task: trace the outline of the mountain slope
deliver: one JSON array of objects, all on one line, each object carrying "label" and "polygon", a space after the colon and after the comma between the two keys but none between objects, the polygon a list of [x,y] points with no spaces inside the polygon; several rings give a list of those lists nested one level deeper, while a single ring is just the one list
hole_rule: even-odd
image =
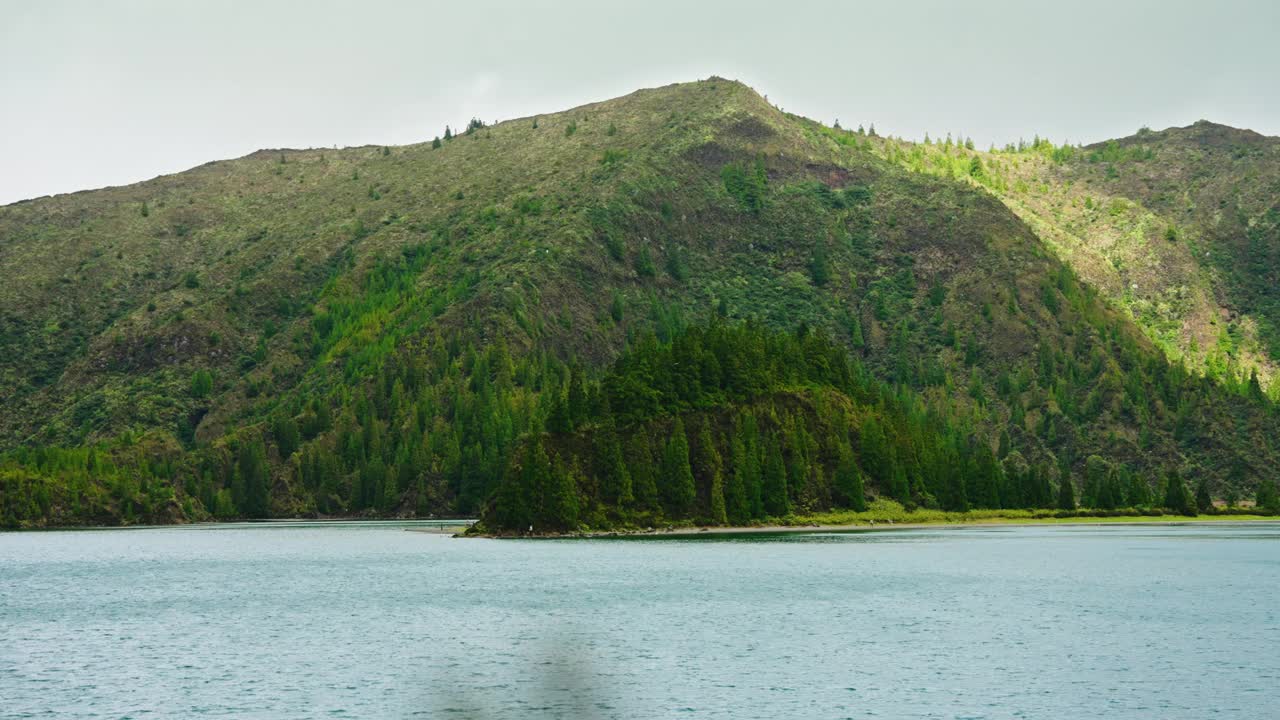
[{"label": "mountain slope", "polygon": [[[835,337],[874,376],[906,393],[905,406],[928,407],[971,446],[1013,452],[1055,478],[1083,474],[1093,454],[1156,481],[1173,468],[1212,481],[1215,489],[1249,489],[1274,466],[1275,411],[1263,398],[1239,396],[1170,366],[1134,323],[1081,282],[1003,202],[969,183],[910,171],[880,143],[783,114],[742,84],[716,79],[655,89],[555,114],[481,126],[444,141],[405,147],[263,152],[136,185],[36,200],[0,208],[0,271],[13,279],[0,294],[0,447],[16,448],[0,466],[25,496],[45,495],[21,510],[54,521],[249,515],[474,513],[491,496],[525,438],[540,436],[566,394],[599,400],[605,371],[622,350],[652,334],[661,345],[716,317],[790,330],[802,324]],[[871,473],[868,490],[887,493],[894,479]],[[612,414],[599,410],[583,415],[589,425]]]},{"label": "mountain slope", "polygon": [[1280,241],[1280,139],[1202,121],[1189,127],[1153,132],[1145,129],[1134,136],[1081,148],[1053,145],[1037,138],[1030,146],[983,153],[946,142],[926,144],[887,142],[876,145],[880,152],[913,169],[966,179],[995,193],[1086,281],[1103,291],[1109,300],[1126,311],[1169,356],[1231,383],[1245,382],[1254,371],[1270,386],[1280,360],[1280,300],[1276,272]]}]

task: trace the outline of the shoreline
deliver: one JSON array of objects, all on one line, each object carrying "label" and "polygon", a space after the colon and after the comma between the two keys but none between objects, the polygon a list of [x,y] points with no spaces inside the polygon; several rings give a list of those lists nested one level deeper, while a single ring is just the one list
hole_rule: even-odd
[{"label": "shoreline", "polygon": [[899,530],[954,529],[977,527],[1021,527],[1063,525],[1081,526],[1124,525],[1159,525],[1170,526],[1268,522],[1280,524],[1280,516],[1246,515],[1200,516],[1194,517],[1133,515],[1129,516],[1053,518],[977,518],[970,520],[925,520],[897,522],[891,520],[842,523],[777,524],[748,526],[692,526],[632,529],[592,530],[575,532],[522,535],[483,533],[458,533],[453,537],[500,539],[536,539],[679,538],[748,535],[776,535],[818,533],[857,533]]},{"label": "shoreline", "polygon": [[117,525],[56,525],[13,528],[0,528],[0,535],[7,533],[53,532],[90,532],[120,530],[174,529],[178,528],[207,529],[236,527],[277,527],[364,525],[405,525],[404,530],[437,534],[454,533],[476,522],[476,518],[415,518],[336,516],[332,517],[306,518],[291,517],[248,519],[202,520],[190,522],[123,524]]},{"label": "shoreline", "polygon": [[919,519],[866,519],[845,523],[799,518],[794,523],[735,526],[689,525],[641,528],[583,530],[565,533],[512,534],[508,533],[468,532],[476,521],[472,518],[405,519],[400,518],[278,518],[251,520],[202,521],[191,523],[84,526],[55,526],[0,530],[0,533],[168,529],[181,528],[206,529],[234,527],[263,527],[367,525],[404,525],[403,531],[466,538],[511,539],[561,539],[682,537],[822,533],[852,533],[940,528],[993,527],[1016,527],[1062,525],[1084,526],[1105,525],[1206,525],[1240,523],[1280,523],[1280,515],[1239,514],[1186,516],[1164,515],[1130,515],[1103,517],[995,517]]}]

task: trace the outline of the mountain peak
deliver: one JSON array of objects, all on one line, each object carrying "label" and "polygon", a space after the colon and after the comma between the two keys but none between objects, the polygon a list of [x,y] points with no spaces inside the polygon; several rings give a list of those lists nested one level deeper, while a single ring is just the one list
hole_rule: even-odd
[{"label": "mountain peak", "polygon": [[[1234,149],[1242,147],[1261,147],[1276,141],[1276,138],[1266,136],[1254,131],[1202,119],[1186,126],[1174,126],[1159,131],[1143,128],[1133,135],[1113,140],[1120,144],[1184,144],[1197,146],[1207,149]],[[1089,147],[1100,147],[1114,141],[1109,140],[1093,144]]]}]

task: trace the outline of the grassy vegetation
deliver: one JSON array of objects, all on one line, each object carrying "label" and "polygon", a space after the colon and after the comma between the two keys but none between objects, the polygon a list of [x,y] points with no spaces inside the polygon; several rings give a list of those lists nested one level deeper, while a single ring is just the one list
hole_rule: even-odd
[{"label": "grassy vegetation", "polygon": [[[732,534],[735,530],[750,532],[777,530],[784,531],[807,531],[815,529],[855,529],[899,527],[922,525],[1045,525],[1062,524],[1111,524],[1209,522],[1278,522],[1280,517],[1274,514],[1261,514],[1238,508],[1215,514],[1202,514],[1192,517],[1167,512],[1157,509],[1124,509],[1113,511],[1080,510],[1076,511],[1015,509],[985,509],[960,512],[921,508],[907,509],[899,502],[889,499],[876,499],[864,511],[842,510],[771,517],[745,525],[715,528],[719,531]],[[711,527],[688,520],[678,520],[656,525],[627,524],[600,528],[583,527],[567,535],[596,534],[641,534],[675,532],[695,532]],[[468,527],[464,534],[475,536],[493,534],[482,524]]]},{"label": "grassy vegetation", "polygon": [[892,139],[872,139],[824,128],[823,132],[842,144],[858,146],[914,171],[954,179],[987,189],[1024,220],[1065,263],[1131,318],[1168,357],[1214,377],[1237,390],[1245,390],[1254,372],[1273,395],[1280,394],[1280,384],[1273,381],[1280,363],[1280,284],[1275,273],[1280,245],[1280,215],[1273,205],[1280,184],[1280,140],[1202,121],[1188,127],[1155,132],[1144,129],[1133,136],[1085,147],[1056,145],[1043,138],[986,152],[948,141],[915,143]]},{"label": "grassy vegetation", "polygon": [[[1159,509],[1146,509],[1124,508],[1111,511],[1030,509],[982,509],[958,512],[919,508],[908,510],[894,500],[876,500],[865,512],[839,511],[778,518],[777,524],[785,526],[826,525],[848,525],[877,523],[912,524],[1037,523],[1076,523],[1087,522],[1110,523],[1150,522],[1177,522],[1192,519],[1184,515],[1169,513]],[[1239,513],[1198,515],[1193,518],[1200,521],[1226,521],[1277,520],[1273,514]]]},{"label": "grassy vegetation", "polygon": [[[1009,449],[1066,477],[1081,476],[1091,454],[1156,478],[1171,468],[1244,496],[1276,467],[1274,407],[1244,391],[1229,394],[1168,364],[1149,339],[1161,336],[1107,303],[1110,286],[1082,284],[1087,266],[1066,264],[995,196],[1027,179],[1006,168],[1031,152],[974,160],[969,149],[945,154],[947,171],[917,172],[903,143],[829,129],[782,113],[741,84],[716,79],[655,89],[558,113],[444,133],[440,142],[393,148],[267,151],[130,186],[27,201],[0,208],[0,433],[0,469],[18,490],[6,494],[12,524],[257,515],[426,515],[476,512],[492,496],[522,439],[545,430],[560,393],[599,381],[622,351],[649,334],[664,343],[713,314],[792,332],[800,324],[827,332],[877,378],[958,419],[977,442]],[[83,449],[144,437],[175,452],[174,460],[153,474],[174,498],[144,502],[83,459]],[[63,492],[75,476],[100,503],[79,503]],[[1247,347],[1252,334],[1229,330],[1217,342]],[[1177,247],[1193,245],[1193,224],[1179,222]],[[942,168],[934,152],[920,160]]]}]

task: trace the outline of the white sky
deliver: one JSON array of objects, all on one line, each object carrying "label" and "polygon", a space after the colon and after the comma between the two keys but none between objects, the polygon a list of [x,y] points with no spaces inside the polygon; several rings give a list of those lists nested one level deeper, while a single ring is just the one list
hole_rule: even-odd
[{"label": "white sky", "polygon": [[745,81],[787,110],[849,127],[874,122],[879,132],[915,138],[952,132],[970,135],[981,146],[1040,135],[1082,143],[1130,134],[1144,124],[1158,129],[1205,119],[1280,135],[1280,0],[1193,2],[930,0],[735,2],[695,0],[611,3],[600,0],[453,2],[226,0],[220,2],[0,0],[0,204],[41,195],[129,183],[263,148],[417,143],[475,115],[488,121],[557,110],[646,87],[719,75]]}]

